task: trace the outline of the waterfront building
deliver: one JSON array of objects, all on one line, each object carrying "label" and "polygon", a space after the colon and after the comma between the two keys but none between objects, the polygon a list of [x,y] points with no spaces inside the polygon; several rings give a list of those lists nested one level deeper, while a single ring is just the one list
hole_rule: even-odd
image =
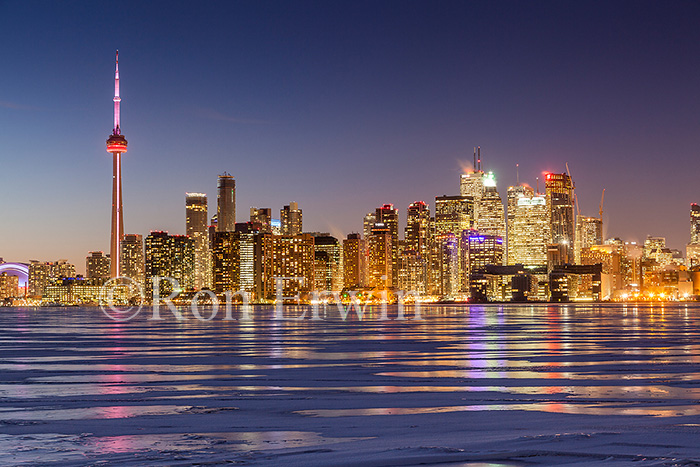
[{"label": "waterfront building", "polygon": [[102,251],[90,252],[86,259],[86,277],[96,282],[100,285],[109,279],[110,279],[110,256],[105,256]]},{"label": "waterfront building", "polygon": [[208,215],[208,205],[206,193],[186,193],[186,235],[192,238],[194,246],[194,262],[193,283],[196,290],[211,287],[211,258],[209,246],[209,236],[207,223]]},{"label": "waterfront building", "polygon": [[121,244],[122,272],[122,276],[130,278],[142,287],[144,286],[144,254],[143,237],[139,234],[125,234]]},{"label": "waterfront building", "polygon": [[366,242],[359,233],[349,233],[343,243],[343,255],[344,287],[347,289],[357,289],[366,286],[367,266],[367,249]]},{"label": "waterfront building", "polygon": [[561,245],[559,259],[557,264],[563,264],[572,263],[574,259],[573,251],[574,247],[575,232],[574,227],[574,184],[570,176],[565,173],[559,174],[551,173],[547,173],[545,177],[546,195],[546,199],[550,214],[550,222],[551,238],[552,244]]}]

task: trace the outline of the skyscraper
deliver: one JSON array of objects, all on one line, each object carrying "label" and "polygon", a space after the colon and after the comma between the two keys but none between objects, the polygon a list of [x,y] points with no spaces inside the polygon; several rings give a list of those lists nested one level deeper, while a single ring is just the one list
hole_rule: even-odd
[{"label": "skyscraper", "polygon": [[208,245],[208,230],[207,221],[208,217],[207,198],[206,194],[200,193],[186,193],[186,233],[194,242],[194,288],[198,290],[211,285],[211,267],[209,250]]},{"label": "skyscraper", "polygon": [[434,238],[433,271],[432,271],[434,280],[433,289],[433,293],[445,297],[452,297],[462,289],[462,276],[460,273],[460,259],[459,255],[460,247],[459,236],[453,232],[449,231],[436,234]]},{"label": "skyscraper", "polygon": [[[166,232],[153,230],[145,240],[145,262],[146,296],[150,296],[152,292],[152,278],[156,276],[174,278],[178,283],[182,291],[193,287],[194,255],[194,240],[188,236],[180,235],[170,235]],[[171,282],[163,279],[160,283],[160,291],[161,295],[172,292]]]},{"label": "skyscraper", "polygon": [[314,235],[315,263],[315,290],[324,291],[341,291],[343,288],[343,249],[341,243],[334,237],[327,234]]},{"label": "skyscraper", "polygon": [[43,297],[45,289],[49,282],[51,269],[51,263],[44,262],[40,262],[36,260],[31,260],[28,269],[28,280],[29,296],[34,297]]},{"label": "skyscraper", "polygon": [[365,215],[363,219],[363,237],[367,242],[371,234],[372,229],[376,221],[376,216],[374,212],[370,212]]},{"label": "skyscraper", "polygon": [[407,210],[407,223],[404,236],[405,240],[404,250],[408,250],[420,255],[424,256],[428,253],[428,248],[430,216],[430,211],[427,204],[422,201],[417,201],[410,204]]},{"label": "skyscraper", "polygon": [[481,168],[481,164],[480,147],[474,149],[474,156],[473,169],[466,173],[460,175],[460,195],[471,197],[474,204],[474,210],[473,217],[475,221],[478,217],[478,210],[484,191],[484,178],[485,174]]},{"label": "skyscraper", "polygon": [[547,246],[550,242],[550,233],[549,212],[547,208],[545,195],[541,194],[536,195],[530,187],[521,191],[520,196],[511,198],[509,189],[509,207],[508,245],[507,252],[509,265],[521,264],[528,266],[547,266]]},{"label": "skyscraper", "polygon": [[503,202],[497,190],[495,176],[490,172],[484,175],[483,181],[484,191],[477,209],[478,215],[476,222],[476,229],[480,234],[500,237],[505,243],[506,233]]},{"label": "skyscraper", "polygon": [[383,223],[377,221],[373,228],[368,241],[368,286],[382,289],[391,287],[393,282],[392,253],[392,236],[390,227]]},{"label": "skyscraper", "polygon": [[118,50],[116,54],[115,79],[115,95],[113,99],[114,105],[114,125],[113,132],[106,141],[107,147],[107,151],[113,155],[112,211],[111,214],[111,225],[110,258],[112,259],[110,269],[110,276],[114,278],[121,275],[120,246],[124,231],[123,224],[122,195],[121,166],[121,155],[127,151],[127,141],[121,133],[120,122],[120,100],[118,57]]},{"label": "skyscraper", "polygon": [[218,293],[222,293],[228,291],[234,292],[239,289],[240,281],[240,236],[239,232],[217,232],[214,237],[214,242],[212,250],[213,288]]},{"label": "skyscraper", "polygon": [[236,215],[236,197],[235,178],[226,172],[218,176],[217,191],[217,226],[216,228],[218,232],[231,232],[235,231]]},{"label": "skyscraper", "polygon": [[480,268],[490,265],[503,265],[503,241],[500,237],[492,235],[471,234],[468,238],[468,248],[470,271],[472,273]]},{"label": "skyscraper", "polygon": [[584,264],[582,262],[581,255],[583,250],[594,246],[603,244],[603,227],[601,218],[578,215],[576,219],[576,224],[575,247],[574,251],[576,264]]},{"label": "skyscraper", "polygon": [[359,233],[349,233],[343,243],[343,258],[344,280],[344,287],[350,289],[354,289],[365,286],[366,282],[367,265],[366,244]]},{"label": "skyscraper", "polygon": [[393,287],[398,287],[398,261],[399,239],[399,220],[398,209],[394,208],[393,204],[384,204],[383,206],[376,208],[375,213],[376,223],[382,223],[386,229],[387,228],[391,237],[391,281],[388,283]]},{"label": "skyscraper", "polygon": [[244,290],[250,294],[249,298],[252,300],[258,300],[262,297],[263,283],[262,271],[263,267],[263,255],[262,250],[263,234],[270,234],[270,232],[261,230],[261,222],[250,222],[246,223],[236,223],[236,231],[238,243],[239,266],[239,288]]},{"label": "skyscraper", "polygon": [[[431,241],[431,254],[429,260],[428,275],[431,293],[446,296],[452,295],[460,290],[458,284],[463,284],[468,270],[468,263],[460,261],[459,249],[463,247],[461,242],[462,232],[471,230],[474,225],[474,202],[472,196],[440,196],[435,198],[435,216],[431,230],[433,234]],[[455,244],[458,250],[456,255],[454,250]]]},{"label": "skyscraper", "polygon": [[692,203],[690,211],[690,223],[691,227],[690,238],[690,244],[700,244],[700,207],[697,203]]},{"label": "skyscraper", "polygon": [[262,277],[264,278],[263,285],[265,298],[274,299],[276,291],[276,278],[285,278],[282,282],[282,291],[284,296],[288,297],[313,291],[315,276],[314,267],[315,263],[314,238],[311,234],[303,234],[291,236],[279,236],[267,234],[262,234],[263,268]]},{"label": "skyscraper", "polygon": [[427,204],[421,200],[410,204],[407,210],[407,224],[405,230],[405,238],[399,256],[398,288],[425,294],[428,281],[428,271],[430,251],[430,234],[431,222],[430,211]]},{"label": "skyscraper", "polygon": [[110,257],[104,255],[103,251],[90,252],[86,259],[86,277],[98,283],[94,285],[100,285],[110,278]]},{"label": "skyscraper", "polygon": [[448,232],[459,236],[463,230],[468,230],[473,227],[474,211],[474,202],[470,196],[440,196],[435,198],[435,216],[434,220],[436,236]]},{"label": "skyscraper", "polygon": [[298,206],[298,202],[291,202],[289,205],[285,205],[280,212],[281,216],[281,235],[297,235],[301,234],[303,230],[302,217],[302,211]]},{"label": "skyscraper", "polygon": [[574,200],[573,194],[574,184],[570,176],[565,173],[559,174],[549,173],[545,175],[546,189],[546,198],[550,213],[550,219],[551,239],[552,243],[562,246],[562,250],[565,254],[558,260],[564,263],[570,263],[574,260],[573,251],[575,234],[574,227],[574,212],[573,208]]},{"label": "skyscraper", "polygon": [[144,284],[144,256],[143,237],[139,234],[125,234],[121,243],[122,275],[131,279],[143,287]]},{"label": "skyscraper", "polygon": [[261,232],[266,233],[272,233],[272,229],[271,222],[272,221],[271,208],[264,208],[250,207],[250,222],[257,222],[261,224]]}]

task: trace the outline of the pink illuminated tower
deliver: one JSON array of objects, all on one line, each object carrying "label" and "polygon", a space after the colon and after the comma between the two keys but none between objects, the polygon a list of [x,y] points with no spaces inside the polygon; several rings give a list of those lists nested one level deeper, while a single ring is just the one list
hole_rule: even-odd
[{"label": "pink illuminated tower", "polygon": [[114,111],[114,128],[112,133],[106,141],[107,147],[107,152],[112,153],[113,157],[112,213],[111,217],[110,268],[110,278],[120,277],[121,271],[120,245],[124,234],[123,221],[122,194],[121,171],[121,155],[127,151],[127,141],[121,133],[120,124],[120,108],[119,81],[118,58],[118,50],[116,56],[115,82]]}]

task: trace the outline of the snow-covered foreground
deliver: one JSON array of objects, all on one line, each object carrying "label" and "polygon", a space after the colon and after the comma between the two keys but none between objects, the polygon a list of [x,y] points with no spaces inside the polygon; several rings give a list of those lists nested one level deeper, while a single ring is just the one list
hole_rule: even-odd
[{"label": "snow-covered foreground", "polygon": [[[164,321],[149,321],[145,312],[132,321],[117,324],[96,308],[32,309],[0,308],[0,463],[14,465],[212,465],[225,464],[300,465],[519,465],[542,464],[683,465],[700,461],[700,307],[682,304],[650,305],[563,305],[423,306],[423,321],[340,320],[333,308],[323,321],[273,321],[271,308],[255,308],[254,321],[177,321],[163,312]],[[287,307],[284,312],[297,316],[303,308]]]}]

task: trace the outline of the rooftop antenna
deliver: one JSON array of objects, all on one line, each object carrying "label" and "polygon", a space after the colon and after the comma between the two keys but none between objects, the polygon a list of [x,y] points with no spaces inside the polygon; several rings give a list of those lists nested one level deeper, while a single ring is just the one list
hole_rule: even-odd
[{"label": "rooftop antenna", "polygon": [[536,177],[537,194],[541,193],[540,192],[539,187],[539,177]]},{"label": "rooftop antenna", "polygon": [[481,161],[480,150],[480,146],[477,147],[478,155],[478,171],[481,171]]},{"label": "rooftop antenna", "polygon": [[520,186],[519,179],[519,165],[520,164],[516,163],[516,182],[517,186]]},{"label": "rooftop antenna", "polygon": [[474,147],[473,164],[474,172],[478,171],[477,170],[476,153],[476,147]]}]

